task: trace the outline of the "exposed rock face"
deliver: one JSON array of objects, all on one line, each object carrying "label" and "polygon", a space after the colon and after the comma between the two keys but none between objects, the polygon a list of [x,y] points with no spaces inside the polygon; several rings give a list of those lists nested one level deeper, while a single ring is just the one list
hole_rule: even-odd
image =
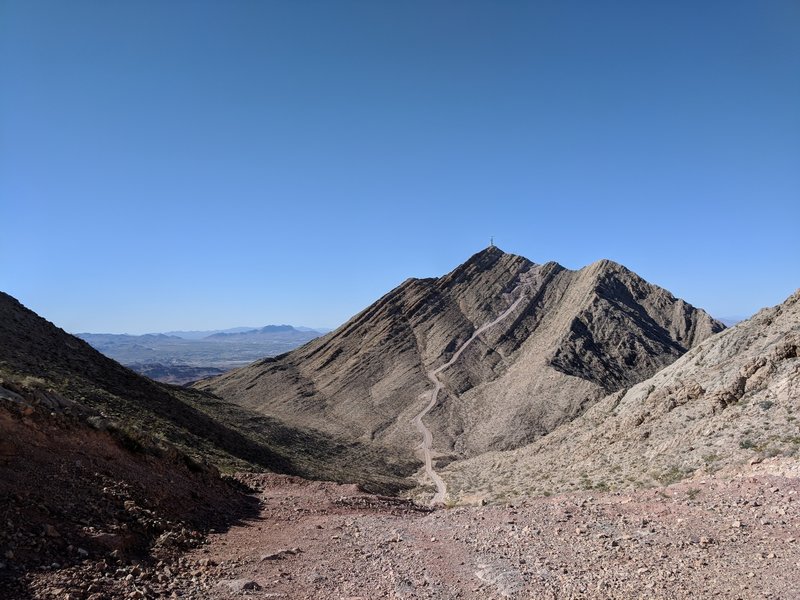
[{"label": "exposed rock face", "polygon": [[539,265],[491,246],[440,279],[409,279],[335,331],[281,357],[265,360],[197,385],[202,389],[297,426],[311,427],[346,438],[379,441],[397,448],[413,448],[420,443],[410,421],[426,403],[420,397],[431,388],[426,372],[447,362],[476,329],[501,313],[522,295],[522,301],[508,318],[480,335],[439,378],[445,383],[437,405],[426,417],[438,451],[460,456],[521,446],[567,422],[604,395],[648,377],[724,326],[707,315],[615,263],[604,260],[574,272],[552,262]]},{"label": "exposed rock face", "polygon": [[[356,481],[370,489],[390,492],[415,468],[412,459],[403,464],[377,445],[341,444],[339,440],[316,432],[301,431],[196,390],[161,384],[141,376],[95,350],[86,342],[65,332],[26,308],[11,296],[0,292],[0,399],[19,407],[24,413],[39,408],[80,418],[98,429],[123,431],[137,439],[157,439],[183,452],[199,463],[207,462],[226,469],[265,469],[310,477]],[[19,392],[26,389],[25,398]]]},{"label": "exposed rock face", "polygon": [[800,429],[795,418],[800,408],[800,290],[778,306],[763,310],[753,317],[700,344],[646,381],[609,395],[572,422],[561,427],[535,443],[511,452],[491,453],[452,465],[442,474],[452,494],[473,494],[492,489],[489,496],[522,495],[590,487],[621,488],[675,481],[695,473],[722,470],[737,472],[762,464],[784,474],[798,475],[797,457],[800,453]]}]

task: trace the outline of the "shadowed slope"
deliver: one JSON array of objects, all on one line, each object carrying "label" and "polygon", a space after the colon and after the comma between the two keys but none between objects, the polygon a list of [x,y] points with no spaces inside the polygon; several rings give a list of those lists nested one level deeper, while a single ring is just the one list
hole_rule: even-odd
[{"label": "shadowed slope", "polygon": [[386,456],[377,448],[367,448],[355,442],[335,440],[324,433],[300,430],[286,425],[276,419],[253,413],[203,392],[156,383],[139,375],[97,352],[85,342],[68,334],[24,307],[10,296],[0,293],[0,379],[23,385],[30,383],[40,390],[51,390],[76,411],[94,414],[135,437],[139,434],[169,443],[201,462],[210,462],[224,469],[265,469],[317,478],[336,479],[358,482],[375,489],[396,489],[400,478],[414,466]]}]

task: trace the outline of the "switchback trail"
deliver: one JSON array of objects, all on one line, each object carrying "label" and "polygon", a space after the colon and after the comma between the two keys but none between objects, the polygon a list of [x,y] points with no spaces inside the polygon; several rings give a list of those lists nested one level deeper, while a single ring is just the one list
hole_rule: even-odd
[{"label": "switchback trail", "polygon": [[[431,411],[436,404],[439,393],[443,386],[437,376],[456,362],[460,356],[480,334],[502,321],[510,315],[524,298],[524,294],[520,293],[519,297],[502,313],[493,320],[479,327],[467,341],[458,348],[448,362],[426,373],[434,386],[430,394],[430,399],[427,405],[412,421],[423,437],[422,448],[426,474],[434,482],[437,491],[431,500],[431,504],[444,504],[446,497],[447,489],[444,481],[433,468],[432,461],[432,433],[423,422],[423,418]],[[512,294],[524,284],[520,283]]]}]

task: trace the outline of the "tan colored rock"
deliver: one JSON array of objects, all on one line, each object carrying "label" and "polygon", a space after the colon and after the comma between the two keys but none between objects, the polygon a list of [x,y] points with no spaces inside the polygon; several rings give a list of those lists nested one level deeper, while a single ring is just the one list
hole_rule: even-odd
[{"label": "tan colored rock", "polygon": [[762,310],[752,318],[706,340],[650,378],[619,394],[608,395],[578,418],[528,446],[509,452],[490,452],[470,460],[453,462],[440,473],[447,483],[450,493],[486,493],[489,488],[493,498],[550,492],[598,486],[603,489],[628,489],[644,485],[661,484],[719,471],[731,474],[754,468],[766,472],[797,473],[800,444],[796,416],[800,411],[800,360],[796,349],[800,331],[800,290],[778,306]]},{"label": "tan colored rock", "polygon": [[[281,357],[267,359],[217,378],[198,383],[197,387],[297,427],[312,427],[346,440],[385,444],[398,454],[409,455],[420,445],[419,434],[409,423],[423,408],[432,382],[425,373],[448,362],[479,326],[488,323],[521,298],[513,314],[481,334],[438,378],[445,384],[425,422],[433,435],[433,448],[448,459],[474,456],[491,450],[516,448],[531,442],[575,418],[608,393],[627,388],[657,372],[723,326],[704,313],[610,260],[603,260],[574,272],[553,262],[539,265],[491,246],[441,278],[409,279],[335,331]],[[702,392],[694,388],[683,393],[687,399]]]}]

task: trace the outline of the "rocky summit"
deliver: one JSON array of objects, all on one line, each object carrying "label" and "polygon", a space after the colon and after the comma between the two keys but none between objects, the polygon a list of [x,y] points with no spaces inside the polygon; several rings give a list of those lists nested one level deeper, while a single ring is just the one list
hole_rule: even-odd
[{"label": "rocky summit", "polygon": [[[492,451],[513,449],[528,444],[578,416],[609,393],[629,387],[655,374],[724,326],[705,313],[612,261],[602,260],[574,272],[554,262],[539,264],[491,246],[440,278],[407,280],[336,330],[293,351],[199,383],[198,387],[235,403],[299,427],[312,428],[345,440],[381,443],[402,454],[414,454],[421,442],[420,432],[409,424],[431,403],[422,420],[431,433],[433,454],[440,464]],[[433,402],[429,397],[435,381],[441,388]]]}]

